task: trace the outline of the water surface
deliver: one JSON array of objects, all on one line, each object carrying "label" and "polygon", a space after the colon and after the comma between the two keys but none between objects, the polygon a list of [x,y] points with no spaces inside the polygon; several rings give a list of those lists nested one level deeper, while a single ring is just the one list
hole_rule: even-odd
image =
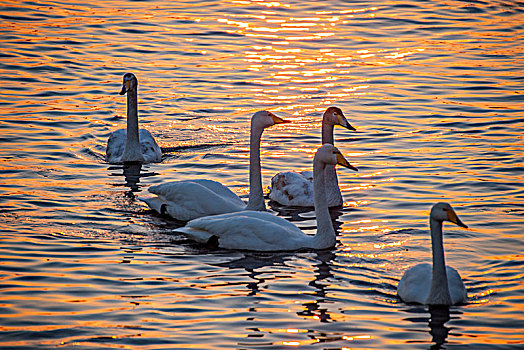
[{"label": "water surface", "polygon": [[[52,0],[43,2],[3,1],[1,14],[0,95],[0,236],[0,346],[8,349],[87,348],[163,349],[168,348],[235,349],[311,348],[316,349],[518,349],[524,347],[523,288],[524,169],[523,36],[524,3],[501,1],[393,1],[377,2],[250,1],[214,2],[180,1],[86,1],[80,4]],[[335,214],[339,242],[334,250],[318,252],[256,253],[207,249],[170,232],[180,224],[154,215],[137,199],[149,186],[171,180],[206,178],[219,180],[247,200],[249,116],[264,108],[294,122],[269,129],[263,135],[262,158],[264,187],[278,170],[308,170],[319,142],[322,111],[333,104],[341,108],[358,132],[336,129],[336,145],[360,171],[338,170],[345,207]],[[468,304],[443,309],[403,304],[396,295],[396,286],[405,269],[416,263],[430,261],[429,208],[436,201],[449,201],[470,229],[445,224],[446,262],[460,271],[468,292]],[[172,148],[161,163],[127,168],[104,163],[105,143],[111,131],[125,126],[125,98],[119,95],[123,73],[132,71],[139,79],[140,123],[152,132],[162,146]],[[275,207],[274,211],[313,235],[317,226],[313,211],[295,212]]]}]

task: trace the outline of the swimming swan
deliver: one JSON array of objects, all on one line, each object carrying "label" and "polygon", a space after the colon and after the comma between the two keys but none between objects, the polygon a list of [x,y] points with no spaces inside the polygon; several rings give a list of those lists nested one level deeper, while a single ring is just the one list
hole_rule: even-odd
[{"label": "swimming swan", "polygon": [[397,289],[399,297],[405,302],[412,302],[430,305],[452,305],[464,302],[468,296],[463,282],[458,272],[454,269],[445,265],[442,227],[443,221],[449,221],[467,229],[467,226],[460,220],[455,212],[448,203],[437,203],[432,207],[430,215],[430,226],[432,247],[433,265],[425,263],[416,265],[406,271],[400,281]]},{"label": "swimming swan", "polygon": [[178,220],[187,221],[204,216],[234,212],[247,209],[254,210],[266,210],[263,194],[260,161],[260,147],[261,137],[264,129],[276,124],[288,122],[267,111],[259,111],[253,115],[251,119],[250,142],[250,159],[249,172],[250,192],[247,206],[241,199],[228,188],[218,182],[211,180],[187,180],[170,182],[150,187],[149,191],[153,196],[139,198],[146,202],[149,207],[161,214],[166,214]]},{"label": "swimming swan", "polygon": [[138,122],[137,99],[137,93],[138,81],[134,74],[130,73],[126,73],[123,77],[123,86],[120,95],[127,94],[127,130],[121,129],[114,131],[110,136],[107,142],[106,155],[106,161],[111,164],[134,163],[149,163],[161,161],[162,153],[160,148],[149,131],[145,129],[139,129]]},{"label": "swimming swan", "polygon": [[[290,206],[311,207],[314,205],[313,192],[313,177],[311,171],[304,171],[300,172],[290,171],[277,173],[272,179],[269,196],[271,200],[285,206]],[[336,107],[330,107],[324,112],[322,123],[322,144],[328,143],[334,145],[334,126],[339,125],[350,130],[355,131],[354,127],[350,125],[340,108]],[[338,184],[338,179],[334,165],[326,166],[325,175],[327,198],[329,207],[334,207],[341,206],[343,202],[342,196]]]},{"label": "swimming swan", "polygon": [[325,180],[325,167],[338,164],[357,171],[357,168],[350,165],[337,148],[329,144],[325,144],[316,152],[313,163],[315,207],[315,211],[317,222],[317,233],[313,236],[303,233],[298,227],[286,220],[268,212],[244,211],[199,218],[188,222],[185,227],[178,228],[173,231],[182,233],[197,242],[214,244],[222,248],[261,251],[286,251],[304,248],[317,249],[325,249],[335,246],[336,237],[327,204],[326,194],[324,190]]}]

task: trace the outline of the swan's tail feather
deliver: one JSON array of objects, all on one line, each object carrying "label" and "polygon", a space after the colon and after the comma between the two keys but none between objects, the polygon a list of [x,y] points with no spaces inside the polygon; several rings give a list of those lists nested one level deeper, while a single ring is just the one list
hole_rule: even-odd
[{"label": "swan's tail feather", "polygon": [[[211,241],[212,243],[213,239],[212,238],[214,235],[209,232],[205,230],[186,226],[178,228],[177,228],[173,230],[174,232],[181,233],[187,236],[188,238],[200,243],[207,243]],[[218,240],[217,238],[217,242],[218,244]]]},{"label": "swan's tail feather", "polygon": [[151,195],[152,196],[142,196],[138,197],[141,201],[145,202],[150,208],[154,210],[158,213],[161,214],[165,214],[165,205],[161,199],[159,197]]}]

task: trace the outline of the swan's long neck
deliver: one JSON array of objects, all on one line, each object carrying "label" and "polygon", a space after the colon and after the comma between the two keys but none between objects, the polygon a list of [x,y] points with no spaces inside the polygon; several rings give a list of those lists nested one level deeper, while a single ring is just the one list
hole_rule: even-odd
[{"label": "swan's long neck", "polygon": [[261,211],[266,210],[263,194],[261,173],[260,156],[260,146],[263,129],[255,127],[252,123],[250,134],[250,155],[249,176],[250,190],[248,203],[246,209],[251,210],[257,210]]},{"label": "swan's long neck", "polygon": [[[342,197],[340,192],[336,170],[335,165],[327,164],[325,167],[325,174],[326,190],[331,198],[339,198],[342,205]],[[322,123],[322,144],[328,143],[334,145],[334,125],[327,124],[326,117],[324,117]]]},{"label": "swan's long neck", "polygon": [[139,139],[139,133],[137,103],[137,92],[136,88],[131,90],[127,91],[127,121],[126,142],[124,151],[122,157],[122,162],[142,162],[144,159],[141,151]]},{"label": "swan's long neck", "polygon": [[313,248],[322,249],[333,247],[336,243],[336,236],[329,211],[325,188],[325,172],[326,164],[315,160],[313,166],[313,172],[314,184],[313,182],[314,197],[315,213],[317,221],[317,232],[313,238]]},{"label": "swan's long neck", "polygon": [[[326,192],[330,201],[328,204],[332,206],[335,205],[342,205],[343,203],[342,195],[339,187],[337,174],[335,166],[331,165],[327,165],[324,171],[325,177],[325,186]],[[334,203],[335,199],[338,199],[335,201],[339,203]]]},{"label": "swan's long neck", "polygon": [[432,247],[433,262],[432,273],[432,277],[430,291],[426,303],[432,305],[451,305],[451,299],[449,289],[445,263],[443,243],[442,225],[442,221],[438,221],[430,217],[430,224]]},{"label": "swan's long neck", "polygon": [[334,145],[334,125],[330,125],[326,120],[326,119],[325,115],[323,118],[322,125],[322,145],[328,143]]}]

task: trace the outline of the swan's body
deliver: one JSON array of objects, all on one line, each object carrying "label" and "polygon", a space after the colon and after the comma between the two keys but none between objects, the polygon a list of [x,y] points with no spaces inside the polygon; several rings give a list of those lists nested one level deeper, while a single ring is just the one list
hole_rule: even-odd
[{"label": "swan's body", "polygon": [[[282,205],[289,206],[312,207],[314,204],[312,172],[308,171],[297,172],[291,171],[277,173],[272,179],[269,196],[270,199]],[[355,130],[349,123],[340,109],[336,107],[330,107],[324,112],[322,123],[322,144],[328,143],[334,145],[334,126],[339,125],[351,130]],[[343,205],[343,199],[338,185],[338,181],[335,166],[326,166],[325,175],[325,189],[329,207],[336,207]]]},{"label": "swan's body", "polygon": [[[407,270],[402,279],[402,284],[399,283],[398,289],[398,293],[405,302],[413,302],[423,304],[441,304],[437,303],[428,302],[429,295],[432,277],[432,265],[428,263],[423,263],[414,266]],[[448,281],[448,285],[451,302],[451,304],[457,304],[463,302],[467,297],[466,289],[458,272],[453,267],[446,266],[446,273]]]},{"label": "swan's body", "polygon": [[246,209],[246,204],[234,193],[230,189],[216,181],[210,180],[186,180],[166,183],[150,187],[148,191],[156,196],[154,196],[140,198],[147,203],[150,208],[161,214],[166,214],[173,218],[182,221],[187,221],[204,216],[230,212],[234,212]]},{"label": "swan's body", "polygon": [[126,147],[127,131],[124,129],[120,129],[113,132],[108,139],[106,153],[106,160],[112,164],[119,164],[127,162],[147,163],[160,162],[161,160],[161,151],[153,136],[147,129],[139,129],[139,143],[140,155],[134,157],[135,161],[123,161],[123,155]]},{"label": "swan's body", "polygon": [[[310,207],[314,206],[313,196],[313,176],[311,171],[303,171],[301,172],[289,171],[277,173],[271,180],[271,186],[269,195],[269,199],[282,205],[289,206]],[[337,200],[335,204],[331,203],[331,206],[336,206],[338,202]]]},{"label": "swan's body", "polygon": [[247,209],[252,210],[266,210],[263,196],[260,161],[260,141],[264,129],[273,125],[287,122],[267,111],[259,111],[253,115],[251,121],[250,144],[250,163],[249,170],[250,192],[247,205],[235,194],[228,188],[213,180],[197,180],[175,181],[150,187],[149,192],[155,196],[139,198],[147,203],[149,207],[161,214],[167,214],[176,220],[187,221],[204,216],[234,212]]},{"label": "swan's body", "polygon": [[430,305],[452,305],[464,302],[467,297],[466,289],[462,280],[458,272],[454,269],[445,265],[442,230],[442,225],[443,221],[449,221],[467,229],[467,225],[463,224],[449,204],[445,203],[438,203],[433,206],[430,216],[430,224],[433,259],[433,265],[425,263],[413,266],[405,272],[398,285],[397,290],[399,297],[405,302],[411,302]]},{"label": "swan's body", "polygon": [[276,251],[295,250],[304,248],[315,249],[326,249],[334,246],[336,242],[336,237],[327,205],[327,200],[324,189],[325,169],[327,165],[340,164],[354,170],[358,170],[350,165],[333,145],[327,144],[319,149],[314,158],[314,180],[315,212],[317,220],[317,232],[313,237],[302,232],[298,227],[284,219],[265,212],[244,211],[199,218],[188,222],[186,226],[174,230],[184,234],[195,241],[203,243],[214,242],[221,248],[263,251]]},{"label": "swan's body", "polygon": [[136,77],[131,73],[126,73],[123,78],[123,86],[120,95],[127,94],[127,129],[120,129],[113,132],[110,136],[107,142],[106,155],[106,161],[112,164],[133,163],[149,163],[161,161],[162,153],[160,148],[149,131],[145,129],[139,129],[138,122],[137,90],[138,84]]}]

